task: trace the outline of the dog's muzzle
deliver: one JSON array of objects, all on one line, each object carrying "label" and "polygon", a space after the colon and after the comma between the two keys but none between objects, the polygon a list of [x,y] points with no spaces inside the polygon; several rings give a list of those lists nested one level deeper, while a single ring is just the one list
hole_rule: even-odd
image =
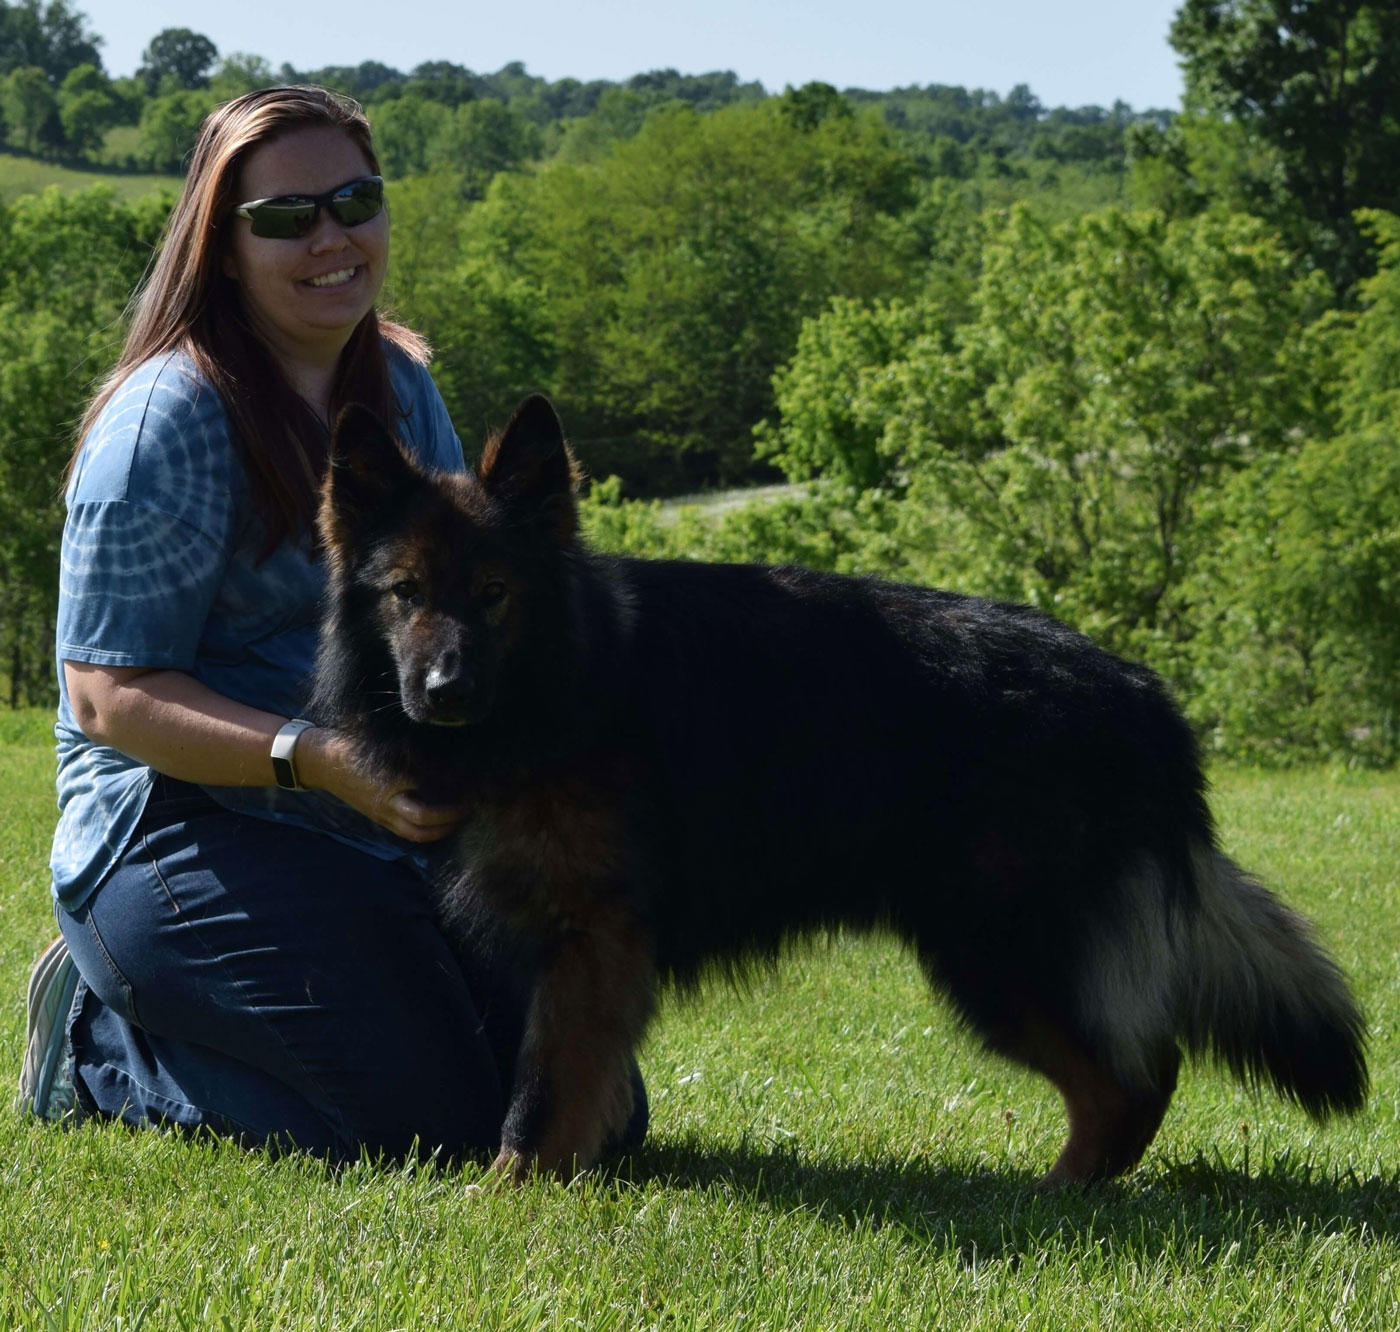
[{"label": "dog's muzzle", "polygon": [[429,668],[423,679],[422,694],[424,715],[417,719],[432,725],[447,726],[467,725],[480,720],[489,708],[489,691],[482,689],[476,677],[464,667],[456,654],[451,654]]}]

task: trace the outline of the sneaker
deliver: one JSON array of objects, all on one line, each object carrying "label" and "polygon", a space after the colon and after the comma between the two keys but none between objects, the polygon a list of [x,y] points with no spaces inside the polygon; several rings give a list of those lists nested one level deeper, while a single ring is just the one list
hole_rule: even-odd
[{"label": "sneaker", "polygon": [[28,988],[27,1040],[16,1105],[18,1110],[48,1120],[59,1120],[73,1108],[75,1100],[67,1038],[67,1021],[79,977],[64,940],[60,937],[44,951],[33,969]]}]

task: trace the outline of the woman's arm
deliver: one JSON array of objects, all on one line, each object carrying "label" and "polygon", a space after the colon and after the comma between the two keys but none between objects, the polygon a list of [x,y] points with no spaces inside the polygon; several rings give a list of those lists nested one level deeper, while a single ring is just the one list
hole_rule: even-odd
[{"label": "woman's arm", "polygon": [[[65,659],[63,666],[68,696],[78,724],[88,739],[119,751],[171,777],[198,784],[229,786],[266,786],[275,784],[269,749],[286,718],[235,701],[208,688],[185,672],[166,669],[102,666]],[[431,842],[446,836],[461,821],[461,809],[425,805],[411,796],[406,786],[382,786],[369,780],[354,766],[347,741],[330,730],[315,726],[302,733],[297,743],[297,774],[304,786],[329,792],[393,833],[415,842]]]}]

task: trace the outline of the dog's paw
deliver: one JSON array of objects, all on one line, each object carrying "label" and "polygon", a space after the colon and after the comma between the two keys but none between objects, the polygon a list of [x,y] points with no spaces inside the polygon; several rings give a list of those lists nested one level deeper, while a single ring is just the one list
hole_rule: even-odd
[{"label": "dog's paw", "polygon": [[535,1178],[548,1179],[567,1184],[580,1180],[589,1173],[589,1165],[581,1165],[576,1154],[559,1152],[551,1153],[546,1150],[535,1152],[503,1146],[491,1166],[491,1176],[506,1185],[517,1186]]},{"label": "dog's paw", "polygon": [[533,1153],[519,1151],[503,1145],[491,1166],[490,1176],[491,1180],[506,1185],[520,1185],[539,1172],[539,1158]]}]

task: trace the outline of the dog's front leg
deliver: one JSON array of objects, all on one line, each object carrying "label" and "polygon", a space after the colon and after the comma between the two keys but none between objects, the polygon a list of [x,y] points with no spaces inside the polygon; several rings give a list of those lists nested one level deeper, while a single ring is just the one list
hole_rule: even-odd
[{"label": "dog's front leg", "polygon": [[565,934],[551,951],[536,980],[495,1171],[518,1182],[536,1170],[567,1178],[594,1165],[603,1147],[626,1127],[633,1111],[632,1058],[651,1012],[656,989],[656,968],[651,940],[628,913],[616,908]]}]

